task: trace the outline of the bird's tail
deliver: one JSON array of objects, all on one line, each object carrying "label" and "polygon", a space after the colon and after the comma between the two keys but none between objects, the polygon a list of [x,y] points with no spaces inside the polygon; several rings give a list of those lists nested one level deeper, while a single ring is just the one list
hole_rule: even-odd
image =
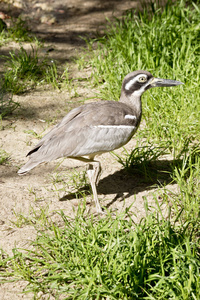
[{"label": "bird's tail", "polygon": [[35,160],[33,160],[30,158],[28,162],[18,170],[18,173],[19,175],[23,175],[30,171],[30,170],[34,168],[41,163],[41,161],[39,162]]}]

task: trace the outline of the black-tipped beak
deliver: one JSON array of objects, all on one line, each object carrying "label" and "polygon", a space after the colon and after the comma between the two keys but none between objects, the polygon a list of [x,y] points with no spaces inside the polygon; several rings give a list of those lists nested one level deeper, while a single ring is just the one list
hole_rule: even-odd
[{"label": "black-tipped beak", "polygon": [[185,84],[179,81],[167,79],[155,78],[154,77],[151,83],[151,87],[167,87],[180,85]]}]

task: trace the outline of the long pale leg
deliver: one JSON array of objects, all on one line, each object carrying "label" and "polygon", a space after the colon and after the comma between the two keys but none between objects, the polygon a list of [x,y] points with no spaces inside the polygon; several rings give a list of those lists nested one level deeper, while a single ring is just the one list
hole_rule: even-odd
[{"label": "long pale leg", "polygon": [[90,163],[88,167],[87,173],[89,178],[92,189],[94,200],[96,207],[97,213],[103,213],[102,209],[99,202],[97,192],[96,185],[98,184],[99,178],[99,177],[101,170],[100,162],[96,161]]},{"label": "long pale leg", "polygon": [[81,157],[68,157],[87,163],[89,163],[87,173],[92,188],[93,196],[96,207],[97,213],[103,213],[102,209],[99,202],[97,192],[96,185],[98,184],[100,177],[101,170],[101,166],[99,161],[94,161],[94,157],[89,158]]}]

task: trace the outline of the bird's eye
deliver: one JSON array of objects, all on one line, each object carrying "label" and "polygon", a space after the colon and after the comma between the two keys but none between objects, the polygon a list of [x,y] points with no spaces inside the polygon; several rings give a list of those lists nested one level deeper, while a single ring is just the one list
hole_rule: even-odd
[{"label": "bird's eye", "polygon": [[144,76],[140,76],[138,79],[139,82],[143,83],[147,81],[147,78]]}]

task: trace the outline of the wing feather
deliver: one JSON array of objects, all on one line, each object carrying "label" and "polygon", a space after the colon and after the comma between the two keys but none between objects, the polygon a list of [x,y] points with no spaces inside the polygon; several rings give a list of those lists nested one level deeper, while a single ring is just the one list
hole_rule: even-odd
[{"label": "wing feather", "polygon": [[127,143],[135,132],[138,126],[138,118],[126,119],[124,115],[135,115],[135,112],[130,109],[126,104],[112,101],[102,101],[102,102],[86,104],[74,109],[65,116],[60,123],[53,128],[50,132],[46,134],[36,146],[28,153],[31,159],[37,157],[37,161],[43,162],[53,160],[63,156],[68,157],[75,157],[111,151]]}]

